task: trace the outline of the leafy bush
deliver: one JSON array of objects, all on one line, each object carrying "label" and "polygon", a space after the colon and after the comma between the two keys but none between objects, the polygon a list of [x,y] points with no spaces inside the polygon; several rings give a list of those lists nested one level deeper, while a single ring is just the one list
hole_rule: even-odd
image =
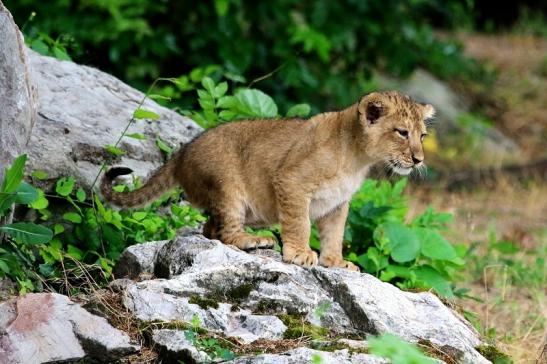
[{"label": "leafy bush", "polygon": [[[364,92],[373,67],[404,77],[417,67],[426,67],[442,77],[474,77],[481,72],[476,64],[463,58],[460,45],[451,41],[438,39],[428,22],[439,19],[437,13],[451,14],[443,18],[453,20],[455,10],[461,20],[471,11],[457,1],[423,0],[408,2],[393,0],[296,1],[256,2],[221,0],[199,2],[191,1],[109,0],[66,1],[6,0],[6,5],[21,26],[33,11],[37,16],[26,24],[24,31],[29,39],[39,39],[41,34],[49,34],[55,40],[66,35],[72,39],[67,45],[70,54],[79,63],[92,64],[143,89],[154,79],[161,75],[178,76],[202,65],[218,65],[224,72],[261,78],[260,85],[262,90],[271,95],[285,108],[291,100],[306,100],[316,109],[338,107],[351,103]],[[38,51],[45,51],[44,44],[31,42],[31,46]]]},{"label": "leafy bush", "polygon": [[[384,281],[392,282],[405,289],[419,288],[424,289],[432,288],[442,296],[453,297],[455,293],[450,283],[464,263],[461,257],[465,252],[452,246],[441,234],[453,217],[446,213],[437,213],[431,207],[408,223],[405,222],[408,206],[406,199],[402,193],[408,180],[402,179],[393,184],[387,181],[366,180],[351,202],[345,236],[347,259],[356,263],[367,272],[375,275]],[[466,291],[457,291],[456,294],[462,294]]]},{"label": "leafy bush", "polygon": [[11,238],[6,244],[0,244],[0,277],[8,276],[12,277],[17,281],[23,292],[34,288],[25,271],[21,264],[21,260],[24,260],[24,254],[31,250],[33,245],[48,243],[53,236],[53,232],[47,227],[29,222],[17,222],[9,224],[1,224],[2,219],[10,215],[13,204],[30,204],[35,202],[39,197],[39,192],[33,187],[23,181],[24,167],[28,156],[22,155],[15,159],[11,167],[6,169],[5,174],[0,190],[0,239],[4,233]]}]

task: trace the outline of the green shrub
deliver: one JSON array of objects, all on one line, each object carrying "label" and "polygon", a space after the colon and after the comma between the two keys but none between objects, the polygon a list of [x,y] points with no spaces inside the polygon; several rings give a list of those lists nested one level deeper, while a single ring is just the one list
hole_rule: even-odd
[{"label": "green shrub", "polygon": [[50,229],[42,225],[35,224],[31,222],[17,222],[9,224],[1,224],[1,219],[10,215],[13,204],[29,204],[34,203],[39,197],[39,192],[35,188],[23,181],[24,169],[27,157],[26,155],[22,155],[15,159],[11,167],[6,169],[3,181],[0,187],[0,239],[4,233],[8,236],[4,243],[0,240],[0,278],[6,276],[11,277],[17,281],[22,292],[34,289],[34,285],[27,275],[22,263],[26,260],[25,254],[32,250],[33,246],[47,243],[52,239],[53,233]]},{"label": "green shrub", "polygon": [[397,182],[366,180],[351,202],[345,236],[347,259],[356,263],[367,272],[375,275],[384,281],[392,282],[404,289],[427,289],[432,288],[439,294],[446,297],[454,297],[454,292],[451,283],[464,263],[461,257],[464,253],[450,244],[441,233],[452,220],[451,214],[435,212],[431,207],[407,223],[406,218],[408,204],[402,192],[408,180],[402,179]]},{"label": "green shrub", "polygon": [[[203,1],[97,0],[76,1],[52,0],[46,2],[34,0],[6,0],[6,5],[20,25],[27,22],[24,31],[28,39],[35,40],[30,43],[35,50],[51,53],[51,46],[39,35],[48,34],[54,42],[71,39],[66,46],[73,59],[79,63],[92,64],[142,89],[160,75],[178,76],[202,65],[217,65],[225,72],[238,75],[245,74],[257,79],[270,75],[260,80],[260,88],[275,98],[282,107],[287,107],[291,100],[304,100],[312,105],[314,110],[335,108],[349,104],[362,94],[374,68],[404,77],[417,67],[424,67],[445,78],[463,77],[474,78],[482,72],[475,63],[463,57],[460,45],[452,41],[438,39],[429,23],[433,20],[437,21],[439,12],[446,14],[443,18],[463,23],[472,10],[456,1],[424,0],[405,2],[394,0],[295,1],[255,2],[228,0]],[[32,21],[26,22],[32,12],[37,13]],[[195,106],[195,100],[188,98],[189,106]]]}]

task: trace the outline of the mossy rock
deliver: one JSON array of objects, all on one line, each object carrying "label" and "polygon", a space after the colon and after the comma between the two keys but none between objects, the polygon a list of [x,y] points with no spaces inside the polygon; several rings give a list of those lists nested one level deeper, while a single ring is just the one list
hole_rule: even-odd
[{"label": "mossy rock", "polygon": [[288,327],[284,334],[284,339],[297,339],[303,337],[310,337],[316,339],[320,339],[326,337],[328,334],[328,330],[322,327],[313,325],[306,321],[303,317],[299,316],[285,314],[279,316],[280,320]]},{"label": "mossy rock", "polygon": [[506,354],[501,351],[496,347],[492,345],[484,345],[476,347],[476,350],[487,359],[491,361],[492,363],[497,364],[513,364],[513,360]]},{"label": "mossy rock", "polygon": [[210,307],[217,309],[219,306],[218,302],[216,299],[207,297],[201,297],[197,295],[191,295],[188,302],[192,304],[196,304],[202,308],[202,309],[206,309]]}]

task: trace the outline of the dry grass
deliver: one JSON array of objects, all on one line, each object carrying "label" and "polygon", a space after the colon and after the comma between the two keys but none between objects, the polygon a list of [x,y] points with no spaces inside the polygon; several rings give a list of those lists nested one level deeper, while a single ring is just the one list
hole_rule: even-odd
[{"label": "dry grass", "polygon": [[[443,191],[425,191],[417,187],[409,193],[418,198],[412,198],[411,214],[417,214],[430,204],[438,210],[454,213],[455,220],[448,234],[452,241],[474,247],[458,286],[470,288],[470,295],[479,298],[480,302],[469,299],[459,300],[458,304],[462,306],[464,310],[476,313],[481,333],[513,358],[516,363],[535,363],[543,348],[547,330],[547,268],[538,267],[534,261],[539,257],[546,259],[547,247],[547,186],[540,183],[524,187],[507,180],[500,180],[495,188],[451,193]],[[520,250],[508,257],[491,250],[488,243],[494,229],[499,240],[512,241]],[[522,281],[520,278],[527,267],[538,271],[530,281]]]}]

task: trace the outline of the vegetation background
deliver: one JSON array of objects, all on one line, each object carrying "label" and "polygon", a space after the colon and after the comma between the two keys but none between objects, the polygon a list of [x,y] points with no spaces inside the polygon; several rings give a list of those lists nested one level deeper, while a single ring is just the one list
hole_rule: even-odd
[{"label": "vegetation background", "polygon": [[[454,223],[442,232],[453,244],[464,266],[455,260],[439,265],[430,255],[414,256],[411,263],[427,264],[440,272],[452,286],[461,288],[455,302],[485,336],[511,355],[516,362],[532,362],[538,357],[547,333],[547,275],[545,259],[547,252],[547,189],[541,177],[514,178],[510,173],[499,173],[488,181],[464,183],[459,189],[450,188],[450,174],[469,172],[477,155],[469,152],[470,140],[480,145],[484,127],[497,129],[519,146],[522,154],[515,159],[521,166],[546,159],[547,131],[547,11],[545,2],[529,0],[500,4],[477,0],[456,1],[426,0],[371,0],[250,2],[241,0],[189,1],[160,0],[4,0],[25,35],[28,45],[38,52],[99,68],[144,91],[159,77],[172,77],[177,81],[156,86],[153,91],[171,100],[162,102],[192,117],[205,128],[246,115],[245,110],[233,106],[207,108],[211,98],[215,104],[225,95],[237,94],[238,88],[259,88],[277,103],[274,115],[305,115],[346,106],[363,94],[386,86],[380,81],[384,76],[403,80],[423,68],[457,91],[470,103],[470,110],[459,119],[466,129],[451,140],[433,137],[428,146],[429,176],[409,182],[402,198],[397,190],[402,184],[372,190],[370,184],[363,187],[375,203],[359,194],[354,203],[354,220],[349,220],[347,240],[351,243],[355,236],[372,236],[372,231],[385,222],[383,212],[369,226],[362,222],[373,207],[390,206],[389,218],[410,228],[435,228],[438,219],[424,221],[425,206],[454,214]],[[107,269],[126,244],[151,239],[158,230],[168,235],[181,225],[198,223],[203,219],[188,208],[174,209],[169,221],[153,215],[165,197],[143,215],[117,215],[102,209],[102,218],[137,229],[145,220],[149,227],[121,241],[113,228],[109,240],[113,247],[95,263]],[[398,268],[387,269],[387,265],[409,267],[405,262],[394,261],[392,252],[370,252],[369,245],[353,247],[354,258],[373,271],[405,288],[421,287]],[[44,248],[39,273],[46,278],[51,273],[47,260],[54,262],[60,248],[76,260],[83,259],[87,250],[98,251],[99,240],[83,246],[67,235]],[[84,235],[98,223],[85,210],[64,219],[78,225],[73,236]],[[69,178],[57,184],[56,195],[84,203],[87,199]],[[47,212],[42,198],[33,208]],[[64,226],[50,225],[62,237]],[[444,224],[444,214],[431,213]],[[441,288],[432,286],[438,292],[449,288],[445,282]],[[370,207],[360,219],[363,206]],[[168,146],[157,145],[168,153]],[[486,164],[482,168],[500,167]]]}]

